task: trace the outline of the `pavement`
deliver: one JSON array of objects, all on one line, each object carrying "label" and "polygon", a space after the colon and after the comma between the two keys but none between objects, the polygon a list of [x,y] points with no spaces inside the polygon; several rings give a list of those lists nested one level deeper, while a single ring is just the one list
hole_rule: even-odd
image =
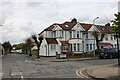
[{"label": "pavement", "polygon": [[[44,57],[36,58],[36,56],[31,56],[30,58],[34,59],[38,61],[43,61],[56,62],[61,62],[74,61],[78,61],[91,60],[95,60],[100,59],[98,57],[92,58],[94,57],[86,58],[74,58],[67,60],[69,59],[56,59],[56,57]],[[26,56],[30,57],[27,55],[26,55]]]},{"label": "pavement", "polygon": [[87,68],[87,71],[88,75],[95,79],[100,79],[98,78],[105,80],[120,80],[120,66],[119,66],[116,64],[111,64],[107,65],[101,66],[96,66]]}]

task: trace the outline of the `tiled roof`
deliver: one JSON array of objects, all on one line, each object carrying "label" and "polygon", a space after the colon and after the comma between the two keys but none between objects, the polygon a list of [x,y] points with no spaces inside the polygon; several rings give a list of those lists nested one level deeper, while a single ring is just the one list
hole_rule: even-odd
[{"label": "tiled roof", "polygon": [[67,41],[59,41],[63,44],[69,44],[69,42]]},{"label": "tiled roof", "polygon": [[51,25],[47,28],[44,30],[48,31],[51,31],[55,26],[53,25],[58,25],[64,30],[69,30],[74,27],[77,23],[77,20],[75,18],[73,19],[69,22],[67,21],[61,24],[55,23]]},{"label": "tiled roof", "polygon": [[57,40],[55,39],[57,38],[45,38],[48,44],[58,44]]},{"label": "tiled roof", "polygon": [[78,23],[76,22],[65,22],[62,24],[57,24],[64,30],[70,30]]},{"label": "tiled roof", "polygon": [[112,30],[111,26],[106,26],[96,25],[96,27],[97,27],[99,31],[104,32],[110,33],[114,31]]},{"label": "tiled roof", "polygon": [[90,24],[80,23],[80,24],[87,32],[92,26],[92,24]]},{"label": "tiled roof", "polygon": [[50,31],[56,26],[53,26],[58,24],[56,23],[53,24],[49,26],[49,27],[45,29],[46,31]]},{"label": "tiled roof", "polygon": [[69,30],[74,27],[77,23],[78,22],[74,23],[76,22],[65,22],[62,24],[56,24],[58,23],[53,24],[44,30],[49,31],[51,31],[55,26],[53,25],[58,25],[64,30]]},{"label": "tiled roof", "polygon": [[[43,30],[40,34],[45,31],[52,31],[52,29],[56,26],[54,25],[58,25],[64,30],[70,30],[77,24],[77,20],[74,18],[72,21],[68,22],[67,21],[62,24],[55,23],[51,25],[47,28]],[[104,26],[102,25],[96,25],[96,27],[97,27],[99,31],[104,32],[111,33],[113,31],[109,24],[108,24]],[[86,31],[87,31],[91,28],[93,24],[80,23],[80,24],[85,30]]]},{"label": "tiled roof", "polygon": [[[95,25],[100,32],[105,32],[110,33],[114,31],[112,29],[111,26],[105,25],[106,26],[100,25]],[[93,24],[89,24],[81,23],[79,24],[87,31],[91,28]]]}]

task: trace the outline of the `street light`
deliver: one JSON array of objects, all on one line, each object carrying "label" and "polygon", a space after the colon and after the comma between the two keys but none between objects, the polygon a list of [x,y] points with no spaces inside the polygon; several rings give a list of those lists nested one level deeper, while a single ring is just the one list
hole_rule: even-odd
[{"label": "street light", "polygon": [[95,20],[99,18],[100,17],[96,17],[93,21],[93,25],[95,25]]},{"label": "street light", "polygon": [[[93,19],[93,26],[95,26],[95,20],[99,18],[100,17],[95,17],[97,18]],[[94,59],[95,57],[95,37],[94,39]],[[95,30],[94,29],[94,31],[95,31]]]}]

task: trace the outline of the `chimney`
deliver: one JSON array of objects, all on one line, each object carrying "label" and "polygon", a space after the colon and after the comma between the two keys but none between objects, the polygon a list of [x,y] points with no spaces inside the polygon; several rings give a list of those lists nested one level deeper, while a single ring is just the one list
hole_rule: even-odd
[{"label": "chimney", "polygon": [[74,18],[70,21],[73,23],[77,23],[77,19],[75,18]]},{"label": "chimney", "polygon": [[108,24],[105,24],[105,26],[110,26],[110,23],[106,23]]}]

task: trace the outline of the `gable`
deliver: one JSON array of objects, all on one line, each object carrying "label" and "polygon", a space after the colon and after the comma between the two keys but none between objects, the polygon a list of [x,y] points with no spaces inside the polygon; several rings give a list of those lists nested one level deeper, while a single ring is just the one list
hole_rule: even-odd
[{"label": "gable", "polygon": [[78,23],[70,30],[76,30],[85,31],[85,29]]},{"label": "gable", "polygon": [[54,25],[55,27],[51,30],[62,30],[62,28],[58,25]]},{"label": "gable", "polygon": [[96,31],[100,32],[96,26],[94,24],[88,31],[92,32],[90,31]]}]

